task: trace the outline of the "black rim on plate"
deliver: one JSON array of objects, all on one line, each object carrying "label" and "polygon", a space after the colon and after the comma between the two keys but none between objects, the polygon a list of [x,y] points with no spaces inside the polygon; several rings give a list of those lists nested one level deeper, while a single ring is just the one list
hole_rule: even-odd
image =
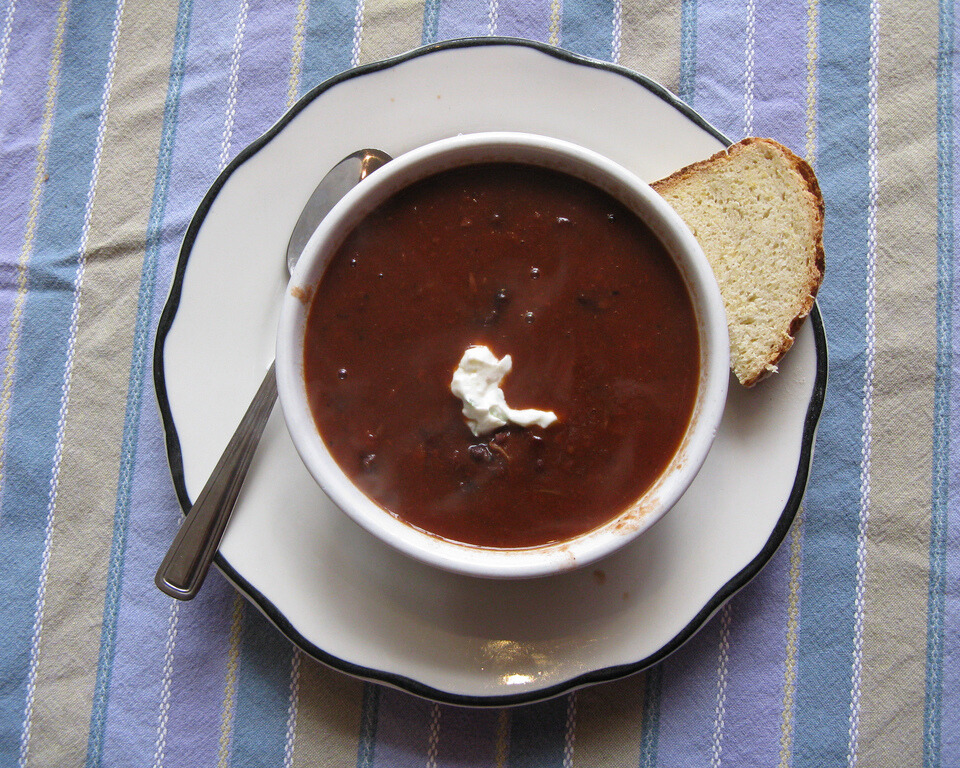
[{"label": "black rim on plate", "polygon": [[[827,344],[822,318],[816,302],[810,314],[816,353],[816,376],[805,419],[799,462],[794,483],[785,506],[764,548],[737,574],[722,586],[692,620],[670,641],[653,654],[635,662],[592,671],[546,688],[510,695],[479,696],[458,694],[436,689],[404,676],[355,664],[333,656],[306,639],[265,595],[252,586],[218,551],[215,561],[220,569],[291,641],[316,659],[336,669],[367,680],[390,685],[428,699],[456,705],[479,707],[498,707],[542,701],[586,685],[622,678],[658,663],[683,645],[724,603],[756,576],[782,543],[800,507],[809,474],[818,420],[824,403],[827,381]],[[218,176],[200,203],[184,235],[169,295],[161,314],[155,341],[153,363],[154,383],[164,431],[169,465],[180,505],[185,513],[192,504],[186,489],[182,453],[167,394],[163,358],[164,345],[178,309],[186,266],[198,232],[217,196],[233,172],[268,143],[306,106],[337,84],[437,52],[482,46],[509,46],[529,48],[568,63],[608,71],[627,78],[662,99],[702,129],[728,146],[732,142],[660,84],[624,67],[591,59],[531,40],[508,38],[465,38],[421,47],[399,56],[351,69],[327,80],[310,90],[264,134],[241,151]]]}]

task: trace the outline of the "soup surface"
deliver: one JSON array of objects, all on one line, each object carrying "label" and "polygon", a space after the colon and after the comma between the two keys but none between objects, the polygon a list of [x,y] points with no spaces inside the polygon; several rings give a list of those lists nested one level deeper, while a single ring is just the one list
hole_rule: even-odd
[{"label": "soup surface", "polygon": [[[398,193],[363,220],[336,253],[313,296],[308,316],[304,357],[307,392],[318,430],[338,464],[368,496],[403,521],[444,538],[480,546],[516,549],[569,539],[610,521],[644,493],[672,458],[689,422],[699,380],[699,344],[695,316],[683,279],[661,244],[638,218],[605,193],[566,175],[525,165],[496,163],[465,167],[433,176]],[[467,347],[483,344],[499,357],[511,354],[514,368],[501,384],[510,407],[555,411],[560,421],[546,428],[507,426],[489,435],[473,436],[449,387],[453,373]]]}]

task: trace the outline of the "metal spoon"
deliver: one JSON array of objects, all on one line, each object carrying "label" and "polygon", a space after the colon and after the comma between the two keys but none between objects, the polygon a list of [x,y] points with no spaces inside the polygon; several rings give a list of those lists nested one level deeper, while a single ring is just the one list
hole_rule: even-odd
[{"label": "metal spoon", "polygon": [[[207,574],[236,501],[266,423],[277,398],[275,367],[272,363],[251,403],[211,475],[184,520],[155,577],[157,588],[172,597],[188,601],[196,596]],[[322,219],[353,186],[391,159],[389,155],[374,149],[363,149],[344,158],[326,174],[306,204],[290,238],[286,257],[288,269],[292,273],[309,238]]]}]

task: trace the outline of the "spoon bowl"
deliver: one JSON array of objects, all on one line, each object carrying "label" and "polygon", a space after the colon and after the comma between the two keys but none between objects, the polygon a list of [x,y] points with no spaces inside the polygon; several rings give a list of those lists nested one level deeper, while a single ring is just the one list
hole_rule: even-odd
[{"label": "spoon bowl", "polygon": [[304,207],[291,235],[288,245],[286,258],[288,271],[292,275],[307,243],[321,221],[346,192],[392,158],[381,150],[366,148],[347,156],[331,169],[314,191]]}]

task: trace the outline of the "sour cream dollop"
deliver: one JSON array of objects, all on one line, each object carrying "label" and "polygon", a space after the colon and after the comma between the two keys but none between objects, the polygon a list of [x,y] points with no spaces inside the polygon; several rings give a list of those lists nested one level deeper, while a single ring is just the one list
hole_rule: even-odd
[{"label": "sour cream dollop", "polygon": [[512,359],[509,354],[498,360],[488,347],[480,345],[467,348],[454,372],[450,388],[452,393],[463,402],[463,414],[471,431],[477,436],[491,432],[509,423],[525,427],[536,425],[546,428],[558,420],[555,413],[533,409],[512,409],[506,403],[504,393],[500,386],[504,377],[512,368]]}]

